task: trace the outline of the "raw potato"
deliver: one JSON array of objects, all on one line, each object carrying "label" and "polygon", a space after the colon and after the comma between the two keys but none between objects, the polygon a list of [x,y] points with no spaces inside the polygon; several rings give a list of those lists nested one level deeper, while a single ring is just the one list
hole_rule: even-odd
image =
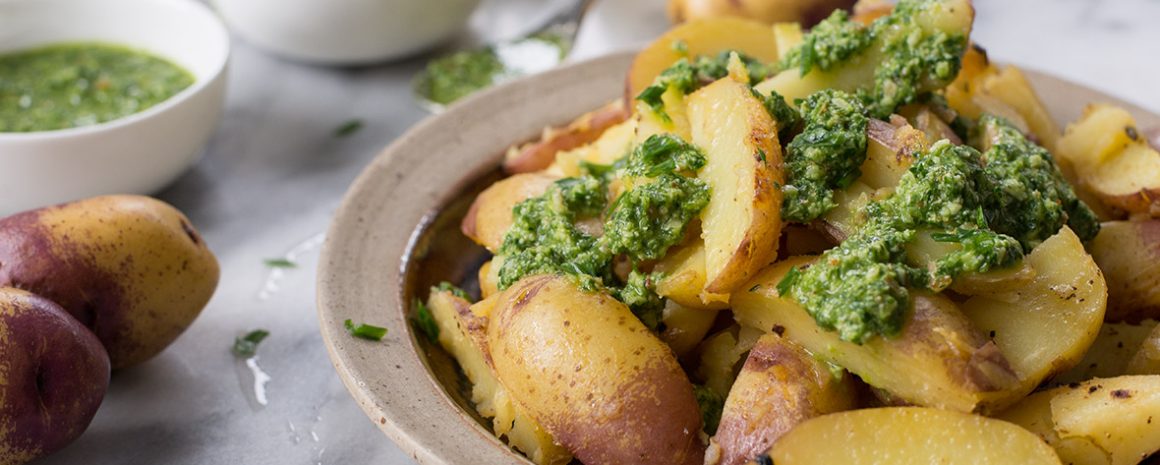
[{"label": "raw potato", "polygon": [[1058,142],[1058,155],[1074,167],[1079,186],[1091,192],[1108,206],[1133,214],[1160,216],[1160,153],[1147,142],[1136,126],[1136,122],[1125,110],[1109,105],[1090,105],[1080,119],[1068,126],[1064,136]]},{"label": "raw potato", "polygon": [[809,26],[825,19],[834,9],[849,9],[853,6],[854,0],[669,0],[667,9],[670,19],[675,23],[703,19],[722,17],[736,17],[747,18],[769,24],[780,22],[794,22]]},{"label": "raw potato", "polygon": [[708,85],[688,97],[688,112],[693,144],[705,151],[706,164],[697,175],[710,187],[710,201],[701,214],[702,236],[705,242],[706,293],[729,293],[775,259],[781,226],[780,210],[782,199],[780,187],[785,183],[781,150],[775,130],[775,121],[747,85],[725,78]]},{"label": "raw potato", "polygon": [[852,378],[839,369],[831,367],[797,345],[775,334],[764,334],[753,347],[726,399],[719,428],[710,445],[708,457],[718,457],[717,461],[707,461],[708,465],[741,465],[753,459],[768,448],[780,437],[801,422],[822,415],[856,408],[857,395]]},{"label": "raw potato", "polygon": [[822,465],[845,464],[874,465],[1017,465],[1060,464],[1060,460],[1051,448],[1029,431],[1007,422],[963,413],[927,408],[905,407],[891,407],[850,411],[823,416],[803,423],[782,437],[767,455],[778,465]]},{"label": "raw potato", "polygon": [[1076,465],[1135,465],[1160,449],[1160,376],[1125,376],[1103,379],[1095,379],[1033,394],[999,417],[1019,425],[1037,434],[1055,448],[1063,462]]},{"label": "raw potato", "polygon": [[627,75],[625,100],[631,102],[645,88],[649,86],[660,73],[684,56],[673,44],[680,42],[684,44],[689,57],[706,56],[715,56],[726,50],[738,51],[763,62],[770,63],[777,61],[778,57],[776,39],[770,26],[761,22],[739,18],[723,17],[690,22],[674,27],[654,41],[636,56]]},{"label": "raw potato", "polygon": [[502,245],[506,234],[513,222],[513,209],[519,202],[542,195],[558,178],[545,173],[520,173],[496,182],[480,193],[469,209],[461,224],[461,231],[466,236],[495,254]]},{"label": "raw potato", "polygon": [[[861,55],[828,70],[813,69],[803,77],[798,67],[785,70],[757,85],[756,89],[764,95],[768,95],[772,91],[776,91],[792,104],[797,99],[802,99],[819,90],[831,88],[852,92],[874,82],[875,69],[883,59],[883,48],[882,38],[870,44]],[[932,32],[944,32],[951,35],[969,36],[974,18],[974,11],[970,0],[942,0],[939,7],[932,8],[918,20],[925,30]],[[934,90],[939,87],[938,83],[921,83],[919,92]]]},{"label": "raw potato", "polygon": [[540,171],[548,167],[555,160],[557,153],[577,148],[595,141],[608,129],[628,119],[629,112],[623,100],[615,100],[596,110],[585,114],[563,127],[546,127],[538,141],[511,147],[506,154],[503,164],[504,171],[510,174]]},{"label": "raw potato", "polygon": [[729,295],[705,292],[706,275],[704,242],[698,240],[678,249],[672,249],[655,265],[654,272],[659,272],[661,276],[656,285],[656,292],[661,296],[687,307],[705,310],[720,310],[728,307]]},{"label": "raw potato", "polygon": [[765,331],[784,331],[785,336],[821,358],[842,367],[859,376],[870,385],[887,391],[894,396],[913,404],[967,412],[982,410],[984,394],[1005,391],[1015,386],[1017,380],[1000,349],[966,319],[953,302],[938,294],[912,292],[913,310],[897,337],[873,337],[861,345],[840,340],[837,333],[822,330],[808,313],[795,302],[779,297],[776,287],[790,268],[808,265],[814,257],[793,257],[768,268],[743,290],[734,293],[731,302],[737,320],[742,324]]},{"label": "raw potato", "polygon": [[1094,340],[1103,321],[1107,292],[1103,276],[1074,233],[1065,226],[1060,232],[1044,241],[1025,258],[1024,262],[1036,270],[1036,277],[1027,287],[1010,293],[972,297],[960,305],[963,312],[977,328],[990,335],[1019,377],[1018,387],[987,395],[988,410],[997,411],[1020,399],[1051,376],[1069,369],[1079,362]]},{"label": "raw potato", "polygon": [[1137,363],[1141,369],[1148,365],[1149,354],[1144,351],[1143,345],[1157,326],[1156,321],[1146,321],[1139,325],[1120,323],[1104,323],[1097,337],[1085,354],[1083,359],[1070,370],[1052,378],[1051,383],[1055,385],[1061,385],[1088,380],[1094,378],[1107,378],[1129,374],[1160,374],[1160,372],[1133,371],[1129,369],[1137,354],[1145,353]]},{"label": "raw potato", "polygon": [[701,431],[701,416],[692,387],[669,347],[651,334],[624,304],[603,293],[582,291],[573,279],[562,276],[537,275],[524,278],[497,296],[498,304],[489,317],[488,341],[497,376],[517,405],[521,406],[563,445],[587,465],[650,464],[701,465],[705,448],[697,434]]},{"label": "raw potato", "polygon": [[672,300],[666,300],[662,315],[662,321],[664,329],[659,335],[662,341],[669,345],[676,356],[682,357],[690,353],[704,338],[711,328],[717,315],[717,311],[692,308],[681,305]]},{"label": "raw potato", "polygon": [[491,418],[495,434],[516,449],[524,453],[537,465],[561,465],[569,463],[573,457],[561,446],[557,445],[551,436],[519,407],[512,402],[505,389],[498,381],[492,371],[487,345],[487,319],[476,315],[471,311],[471,303],[447,291],[432,291],[427,304],[439,328],[439,344],[454,357],[472,385],[471,399],[480,415]]},{"label": "raw potato", "polygon": [[149,197],[112,194],[17,214],[0,220],[0,285],[16,287],[36,293],[57,303],[94,332],[107,350],[114,370],[142,363],[164,350],[191,324],[212,297],[218,283],[219,267],[217,260],[187,218],[171,205]]}]

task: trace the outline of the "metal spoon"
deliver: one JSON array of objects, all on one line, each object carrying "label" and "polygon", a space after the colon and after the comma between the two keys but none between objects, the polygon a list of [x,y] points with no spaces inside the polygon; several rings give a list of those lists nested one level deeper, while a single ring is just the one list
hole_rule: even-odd
[{"label": "metal spoon", "polygon": [[413,80],[413,93],[421,106],[434,113],[442,111],[446,105],[480,90],[517,77],[538,73],[559,65],[571,51],[582,20],[594,0],[578,0],[568,8],[549,19],[542,26],[519,38],[499,42],[475,49],[458,51],[431,61]]}]

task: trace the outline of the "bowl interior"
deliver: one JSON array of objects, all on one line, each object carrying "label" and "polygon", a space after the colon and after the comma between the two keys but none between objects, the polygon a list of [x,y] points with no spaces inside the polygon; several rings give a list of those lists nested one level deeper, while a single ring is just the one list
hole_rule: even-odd
[{"label": "bowl interior", "polygon": [[[475,291],[475,272],[488,255],[461,235],[458,225],[474,195],[500,176],[496,169],[503,149],[509,144],[534,137],[544,124],[559,124],[618,96],[631,54],[619,54],[565,68],[505,85],[463,103],[415,128],[381,154],[354,184],[333,221],[319,269],[319,306],[321,331],[339,375],[369,417],[393,440],[423,464],[496,464],[529,463],[491,436],[486,422],[473,410],[468,389],[451,358],[412,329],[413,299],[426,297],[428,286],[446,280]],[[1142,128],[1160,126],[1160,116],[1101,93],[1036,72],[1026,72],[1053,117],[1062,124],[1077,118],[1088,102],[1107,102],[1123,106],[1136,116]],[[362,344],[346,335],[341,323],[348,318],[389,327],[389,337],[382,345]]]},{"label": "bowl interior", "polygon": [[198,81],[206,81],[218,74],[225,65],[229,48],[229,37],[224,27],[206,7],[190,0],[0,0],[0,53],[63,42],[99,41],[123,45],[147,51],[169,59],[190,71]]}]

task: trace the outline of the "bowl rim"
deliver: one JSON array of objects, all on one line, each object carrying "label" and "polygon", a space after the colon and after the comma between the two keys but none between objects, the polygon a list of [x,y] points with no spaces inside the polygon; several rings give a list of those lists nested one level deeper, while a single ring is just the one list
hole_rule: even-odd
[{"label": "bowl rim", "polygon": [[[145,2],[155,5],[165,5],[187,14],[200,15],[208,21],[205,35],[217,37],[224,46],[214,52],[218,57],[211,71],[203,77],[195,77],[194,83],[164,100],[146,109],[105,122],[77,127],[47,130],[20,132],[0,132],[0,143],[9,142],[23,142],[80,137],[118,129],[152,117],[180,105],[222,78],[228,65],[232,47],[229,32],[219,17],[204,4],[191,0],[114,0],[122,3]],[[172,62],[174,59],[135,45],[98,39],[49,41],[25,47],[0,52],[0,56],[64,43],[91,43],[124,47],[137,52],[142,52],[165,59]],[[46,3],[50,2],[67,3],[72,0],[0,0],[0,4],[35,3]]]},{"label": "bowl rim", "polygon": [[[400,136],[371,161],[349,188],[329,227],[317,273],[317,305],[320,329],[329,356],[344,385],[368,417],[404,451],[423,465],[496,464],[531,463],[474,421],[461,421],[438,425],[446,436],[456,436],[460,441],[452,447],[432,448],[437,443],[429,426],[410,417],[422,417],[422,421],[449,420],[466,415],[433,374],[413,329],[406,323],[408,302],[404,301],[405,284],[403,280],[411,255],[421,246],[416,243],[424,231],[430,227],[435,212],[425,211],[415,224],[405,225],[409,231],[404,252],[392,265],[391,274],[397,274],[399,279],[387,282],[367,283],[367,277],[338,276],[339,262],[354,260],[342,240],[353,237],[376,235],[360,206],[383,211],[399,206],[394,199],[378,198],[363,206],[372,184],[388,182],[383,175],[405,168],[395,156],[415,138],[438,132],[438,128],[454,123],[455,119],[503,101],[500,97],[516,93],[519,87],[539,81],[563,81],[562,76],[621,63],[625,70],[635,52],[625,51],[566,65],[541,74],[510,82],[471,97],[416,125]],[[422,380],[413,380],[399,399],[412,395],[438,405],[401,402],[397,399],[378,399],[382,385],[371,385],[363,381],[367,375],[357,364],[366,362],[371,350],[385,350],[347,343],[341,319],[360,310],[345,304],[358,304],[360,297],[344,298],[341,287],[344,280],[389,287],[388,294],[399,302],[377,306],[376,315],[405,322],[400,326],[393,326],[388,336],[398,338],[387,342],[396,346],[391,352],[396,355],[405,350],[394,363],[410,363],[421,369]],[[1053,97],[1059,101],[1043,101],[1053,119],[1071,121],[1080,115],[1084,103],[1102,101],[1122,106],[1135,115],[1141,126],[1160,125],[1160,116],[1101,91],[1031,69],[1022,68],[1038,95]],[[478,169],[465,169],[450,174],[455,182],[445,183],[437,202],[443,207],[462,190],[464,182],[482,176]],[[407,431],[406,424],[420,424],[424,431]],[[495,170],[500,157],[498,153],[488,159]],[[442,409],[441,415],[430,415],[430,409]],[[597,100],[601,97],[581,96],[580,100]],[[457,458],[457,454],[473,454],[470,459]],[[489,445],[500,450],[479,450]]]}]

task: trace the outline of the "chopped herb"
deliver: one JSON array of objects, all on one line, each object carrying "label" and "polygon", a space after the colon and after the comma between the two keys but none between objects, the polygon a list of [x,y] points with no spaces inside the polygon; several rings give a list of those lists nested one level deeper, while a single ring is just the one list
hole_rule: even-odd
[{"label": "chopped herb", "polygon": [[352,336],[373,341],[381,341],[383,337],[388,333],[386,328],[365,324],[361,324],[355,325],[350,318],[344,321],[344,326]]},{"label": "chopped herb", "polygon": [[428,307],[419,299],[415,299],[414,303],[416,310],[415,317],[412,318],[412,323],[420,332],[424,334],[431,343],[437,343],[440,332],[439,327]]},{"label": "chopped herb", "polygon": [[464,290],[446,281],[442,281],[431,289],[434,291],[450,292],[455,296],[468,301],[472,300],[471,296]]},{"label": "chopped herb", "polygon": [[267,330],[258,329],[250,332],[245,335],[236,338],[232,349],[234,354],[239,357],[248,358],[255,355],[257,347],[269,334]]},{"label": "chopped herb", "polygon": [[711,436],[715,434],[719,426],[723,411],[724,403],[724,397],[707,386],[694,384],[694,391],[695,397],[701,411],[703,423],[703,428],[705,433]]},{"label": "chopped herb", "polygon": [[345,137],[351,135],[360,130],[363,126],[362,120],[356,119],[352,119],[337,127],[334,131],[334,137]]},{"label": "chopped herb", "polygon": [[672,50],[677,53],[683,57],[688,56],[688,46],[686,42],[682,40],[674,40],[670,45]]},{"label": "chopped herb", "polygon": [[273,258],[264,260],[265,265],[270,268],[297,268],[297,263],[288,259],[284,258]]},{"label": "chopped herb", "polygon": [[859,167],[864,162],[868,141],[865,131],[869,121],[859,100],[847,93],[836,90],[824,90],[816,93],[799,102],[804,125],[803,132],[786,145],[787,157],[786,165],[787,184],[783,189],[784,194],[782,216],[789,221],[804,223],[817,219],[837,205],[833,198],[834,189],[847,186],[861,174]]}]

